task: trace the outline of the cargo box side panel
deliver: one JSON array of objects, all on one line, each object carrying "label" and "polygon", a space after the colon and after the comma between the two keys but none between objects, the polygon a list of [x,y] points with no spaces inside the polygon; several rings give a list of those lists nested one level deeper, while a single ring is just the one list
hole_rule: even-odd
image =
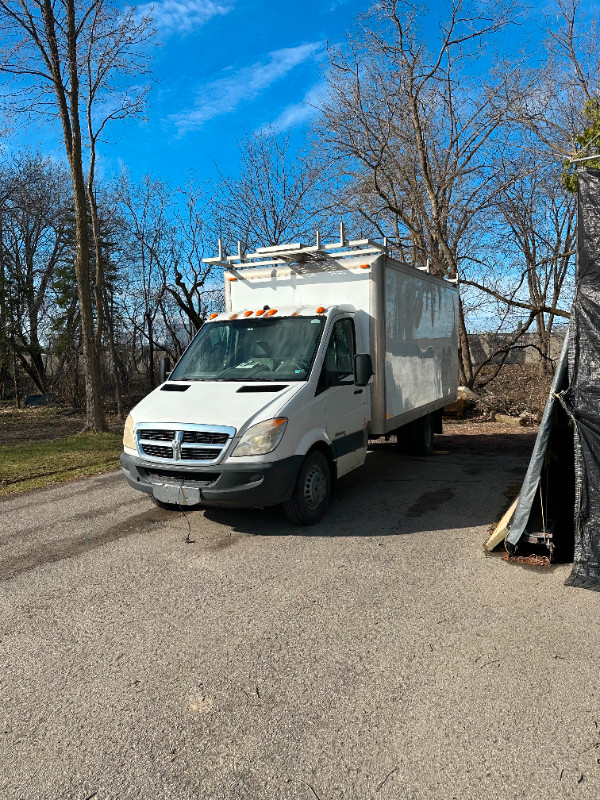
[{"label": "cargo box side panel", "polygon": [[402,268],[387,266],[385,277],[386,338],[385,375],[386,430],[390,430],[419,416],[419,410],[424,413],[451,401],[456,396],[458,371],[457,290],[441,280]]}]

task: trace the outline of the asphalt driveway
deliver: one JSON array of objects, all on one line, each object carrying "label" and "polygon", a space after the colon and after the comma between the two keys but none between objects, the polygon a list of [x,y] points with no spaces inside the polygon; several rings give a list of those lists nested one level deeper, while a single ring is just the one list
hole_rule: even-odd
[{"label": "asphalt driveway", "polygon": [[314,529],[293,528],[277,510],[165,512],[129,488],[117,473],[0,501],[0,797],[9,800],[188,800],[366,799],[380,800],[550,800],[600,797],[600,595],[562,586],[570,567],[522,568],[482,553],[487,531],[506,504],[506,491],[519,482],[528,462],[523,450],[470,448],[440,436],[437,447],[451,452],[426,459],[399,457],[390,444],[376,444],[364,467],[342,480],[329,516]]}]

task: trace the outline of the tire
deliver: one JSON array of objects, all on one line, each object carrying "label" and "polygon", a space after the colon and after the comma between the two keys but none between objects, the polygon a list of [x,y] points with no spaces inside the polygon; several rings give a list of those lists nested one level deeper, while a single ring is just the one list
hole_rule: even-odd
[{"label": "tire", "polygon": [[404,426],[397,431],[397,448],[403,453],[418,456],[428,456],[432,454],[433,450],[434,424],[432,415],[429,414]]},{"label": "tire", "polygon": [[291,498],[281,506],[289,521],[304,526],[315,524],[323,517],[327,509],[331,492],[331,470],[326,457],[319,451],[312,451],[307,455],[302,464]]}]

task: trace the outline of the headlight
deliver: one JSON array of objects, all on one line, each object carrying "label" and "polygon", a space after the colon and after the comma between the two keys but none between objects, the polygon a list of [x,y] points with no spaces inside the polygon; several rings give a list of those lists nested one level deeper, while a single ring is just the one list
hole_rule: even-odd
[{"label": "headlight", "polygon": [[287,418],[275,418],[257,424],[251,427],[242,437],[231,456],[237,457],[261,455],[266,454],[274,450],[280,442],[286,429],[287,422]]},{"label": "headlight", "polygon": [[127,448],[135,450],[136,446],[134,435],[134,423],[131,415],[128,415],[125,423],[123,439],[123,446]]}]

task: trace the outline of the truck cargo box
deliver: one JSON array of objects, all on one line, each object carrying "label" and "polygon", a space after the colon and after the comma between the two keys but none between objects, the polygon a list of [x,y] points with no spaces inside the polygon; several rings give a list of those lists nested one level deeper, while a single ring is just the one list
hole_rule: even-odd
[{"label": "truck cargo box", "polygon": [[369,430],[372,435],[385,434],[425,414],[439,409],[456,399],[458,375],[458,291],[453,284],[378,252],[342,258],[331,257],[326,260],[279,266],[271,265],[233,269],[226,279],[226,305],[229,312],[266,307],[346,306],[356,310],[355,323],[362,328],[363,341],[368,342],[375,372],[371,393],[371,416]]}]

